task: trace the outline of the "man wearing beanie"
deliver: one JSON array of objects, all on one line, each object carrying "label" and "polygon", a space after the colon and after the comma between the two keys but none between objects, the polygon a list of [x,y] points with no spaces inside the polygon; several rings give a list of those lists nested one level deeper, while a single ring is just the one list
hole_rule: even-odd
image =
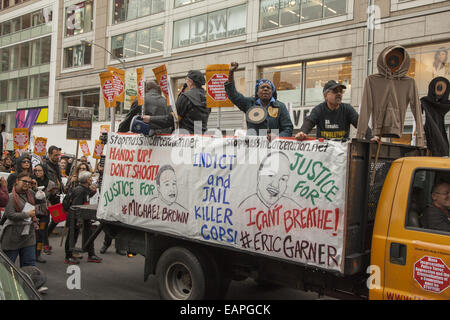
[{"label": "man wearing beanie", "polygon": [[[179,123],[179,128],[186,130],[191,134],[199,134],[204,133],[207,129],[207,123],[211,110],[206,107],[206,92],[202,87],[205,83],[205,79],[202,73],[197,70],[192,70],[187,73],[185,91],[181,92],[177,100],[176,105]],[[173,127],[173,114],[166,116],[144,116],[143,120],[150,125],[151,129],[158,129],[162,128]]]}]

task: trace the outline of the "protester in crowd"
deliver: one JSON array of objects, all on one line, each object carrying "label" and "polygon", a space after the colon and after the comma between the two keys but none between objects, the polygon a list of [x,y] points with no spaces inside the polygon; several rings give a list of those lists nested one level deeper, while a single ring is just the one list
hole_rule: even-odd
[{"label": "protester in crowd", "polygon": [[14,264],[18,256],[20,256],[20,266],[35,266],[36,258],[35,245],[36,247],[36,237],[35,232],[38,228],[38,222],[36,218],[36,213],[39,208],[34,206],[39,202],[36,200],[34,191],[30,190],[32,179],[28,172],[23,171],[17,175],[16,181],[9,196],[9,200],[5,210],[6,223],[5,221],[0,238],[1,248]]},{"label": "protester in crowd", "polygon": [[[57,194],[58,196],[64,192],[64,186],[62,180],[61,171],[59,166],[59,162],[61,154],[61,149],[53,145],[49,147],[47,154],[48,158],[43,165],[45,169],[48,179],[56,184],[57,188]],[[51,220],[48,227],[48,235],[52,234],[52,233],[56,226],[56,224]]]},{"label": "protester in crowd", "polygon": [[37,192],[37,188],[43,187],[42,191],[45,193],[45,197],[46,201],[41,205],[42,209],[40,215],[36,215],[39,221],[39,229],[37,233],[36,258],[37,262],[43,263],[46,261],[41,257],[41,253],[42,249],[46,254],[51,254],[52,247],[49,245],[48,234],[48,229],[50,218],[48,210],[48,206],[50,206],[59,203],[59,197],[57,194],[57,185],[48,179],[44,165],[39,164],[34,167],[32,179],[36,182],[36,189],[33,190]]},{"label": "protester in crowd", "polygon": [[28,153],[23,153],[18,159],[16,162],[16,168],[15,172],[10,174],[7,179],[8,183],[8,192],[12,192],[13,188],[14,185],[18,176],[21,172],[27,172],[30,176],[32,172],[31,159],[31,155]]},{"label": "protester in crowd", "polygon": [[[176,102],[176,108],[178,116],[179,129],[181,129],[191,134],[200,134],[207,131],[207,123],[211,110],[206,107],[206,92],[202,87],[205,83],[205,79],[201,72],[197,70],[192,70],[188,72],[186,79],[186,90],[180,94]],[[167,115],[144,115],[143,121],[149,124],[151,129],[156,131],[167,128],[174,129],[174,114],[171,113]]]},{"label": "protester in crowd", "polygon": [[80,163],[84,164],[88,167],[88,171],[92,173],[93,173],[93,169],[91,165],[86,156],[82,156],[80,159]]},{"label": "protester in crowd", "polygon": [[71,173],[67,171],[68,164],[67,159],[68,158],[62,157],[59,162],[59,165],[62,178],[63,177],[66,177]]},{"label": "protester in crowd", "polygon": [[2,163],[0,166],[0,172],[5,172],[9,173],[14,169],[13,162],[13,161],[10,155],[8,154],[7,154],[2,157]]},{"label": "protester in crowd", "polygon": [[[296,139],[301,140],[305,139],[310,131],[316,126],[316,137],[318,138],[342,140],[349,138],[350,130],[350,125],[357,127],[359,115],[350,104],[342,103],[342,99],[346,86],[339,83],[333,80],[329,80],[325,85],[323,89],[323,96],[325,101],[313,108],[311,112],[305,119],[299,133],[295,135]],[[370,127],[365,135],[368,140],[372,138]]]},{"label": "protester in crowd", "polygon": [[5,149],[6,143],[5,134],[4,136],[6,126],[4,125],[6,124],[1,124],[0,127],[0,155],[2,155]]},{"label": "protester in crowd", "polygon": [[423,216],[423,227],[430,229],[450,232],[450,212],[449,214],[450,206],[450,184],[445,182],[434,185],[432,192],[432,203],[427,205],[424,211]]},{"label": "protester in crowd", "polygon": [[79,163],[77,167],[74,170],[72,174],[69,178],[64,189],[64,193],[67,194],[69,193],[71,189],[72,189],[78,185],[78,177],[81,172],[85,171],[89,172],[88,165],[84,163]]},{"label": "protester in crowd", "polygon": [[255,97],[245,97],[237,91],[234,81],[234,73],[238,68],[239,64],[236,62],[232,62],[230,66],[228,80],[224,85],[228,98],[242,111],[246,113],[253,107],[256,105],[263,107],[267,112],[267,118],[258,124],[247,121],[247,135],[266,135],[270,139],[277,137],[292,137],[293,125],[288,111],[284,103],[277,100],[277,94],[275,86],[270,80],[264,79],[258,80],[255,87]]},{"label": "protester in crowd", "polygon": [[[74,188],[70,195],[71,206],[88,204],[90,199],[96,192],[95,188],[92,184],[92,173],[83,170],[79,175],[78,178],[79,185]],[[75,222],[75,230],[68,229],[68,232],[65,244],[65,264],[79,264],[79,260],[73,256],[73,252],[70,248],[70,244],[71,232],[74,232],[74,241],[76,243],[80,230],[80,226]],[[93,242],[88,248],[88,262],[98,263],[102,262],[102,259],[95,255]],[[91,220],[83,220],[83,238],[88,239],[91,234]],[[71,224],[71,219],[76,219],[69,210],[66,223],[69,225]]]}]

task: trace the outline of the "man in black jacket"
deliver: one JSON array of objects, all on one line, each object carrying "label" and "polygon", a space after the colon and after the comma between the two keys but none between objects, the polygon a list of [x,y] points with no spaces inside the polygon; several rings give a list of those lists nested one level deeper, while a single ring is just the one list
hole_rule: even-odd
[{"label": "man in black jacket", "polygon": [[[181,93],[178,98],[176,104],[176,109],[178,114],[179,128],[186,131],[185,133],[194,134],[201,134],[207,131],[207,123],[211,109],[206,108],[206,92],[202,87],[205,83],[205,79],[202,73],[197,70],[192,70],[188,72],[186,79],[186,91]],[[143,118],[144,122],[149,123],[151,128],[155,130],[163,128],[174,128],[174,116],[171,112],[169,115],[161,116],[151,116],[145,115]]]},{"label": "man in black jacket", "polygon": [[450,232],[450,216],[449,212],[450,206],[450,184],[443,182],[445,183],[439,183],[434,186],[432,192],[432,204],[427,205],[423,215],[423,221],[424,227],[430,229]]},{"label": "man in black jacket", "polygon": [[[80,184],[74,188],[72,192],[66,195],[70,197],[71,206],[82,205],[89,204],[89,199],[95,195],[96,191],[92,184],[92,173],[84,171],[79,174],[78,180]],[[79,260],[73,257],[73,252],[70,248],[70,242],[71,232],[74,232],[74,242],[76,243],[79,233],[81,227],[75,224],[75,230],[68,229],[68,232],[65,244],[65,253],[66,257],[64,262],[67,264],[79,264]],[[93,242],[88,248],[88,262],[98,263],[102,262],[102,259],[95,255]],[[88,239],[91,234],[91,220],[83,220],[83,238]],[[76,219],[69,210],[66,223],[70,226],[71,219]]]}]

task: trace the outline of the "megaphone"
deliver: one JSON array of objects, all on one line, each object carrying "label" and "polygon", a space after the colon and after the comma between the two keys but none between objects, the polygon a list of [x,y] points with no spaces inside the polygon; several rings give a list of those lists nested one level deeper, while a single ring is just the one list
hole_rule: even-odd
[{"label": "megaphone", "polygon": [[150,125],[144,122],[141,116],[137,115],[133,117],[130,126],[130,131],[134,133],[140,133],[145,135],[149,135],[150,129]]}]

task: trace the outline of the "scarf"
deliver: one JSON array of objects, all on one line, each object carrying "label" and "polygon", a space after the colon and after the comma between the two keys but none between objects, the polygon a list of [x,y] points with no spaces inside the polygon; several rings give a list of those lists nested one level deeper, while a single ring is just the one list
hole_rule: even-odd
[{"label": "scarf", "polygon": [[[13,187],[12,191],[14,203],[15,211],[18,212],[22,212],[23,209],[25,205],[21,205],[18,193],[17,194],[16,189],[17,188]],[[27,200],[30,204],[35,205],[34,197],[33,196],[29,190],[27,191],[26,192]],[[32,220],[35,230],[38,230],[39,228],[38,221],[35,215],[34,217],[33,215]]]},{"label": "scarf", "polygon": [[260,88],[261,84],[266,83],[270,84],[272,88],[272,98],[276,100],[277,99],[277,95],[276,88],[272,81],[265,79],[261,79],[256,81],[255,90],[255,99],[258,100],[259,100],[258,94],[259,86]]}]

